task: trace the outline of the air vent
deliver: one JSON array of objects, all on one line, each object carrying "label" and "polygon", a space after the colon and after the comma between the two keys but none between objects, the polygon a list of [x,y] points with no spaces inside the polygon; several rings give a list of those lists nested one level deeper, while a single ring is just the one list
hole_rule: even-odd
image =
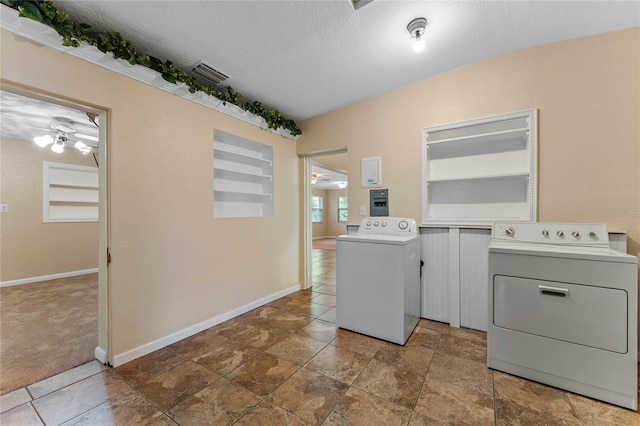
[{"label": "air vent", "polygon": [[223,72],[201,61],[192,67],[192,71],[196,76],[201,78],[206,82],[213,85],[219,85],[231,77]]},{"label": "air vent", "polygon": [[372,2],[374,0],[352,0],[351,3],[354,10],[355,11],[368,4]]}]

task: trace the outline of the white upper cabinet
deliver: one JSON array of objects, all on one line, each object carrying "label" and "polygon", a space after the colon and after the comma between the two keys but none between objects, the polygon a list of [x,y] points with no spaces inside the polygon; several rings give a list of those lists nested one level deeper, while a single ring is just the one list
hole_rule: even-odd
[{"label": "white upper cabinet", "polygon": [[537,120],[537,110],[531,110],[494,117],[449,125],[423,129],[423,224],[428,225],[489,225],[496,220],[508,220],[530,222],[536,220]]}]

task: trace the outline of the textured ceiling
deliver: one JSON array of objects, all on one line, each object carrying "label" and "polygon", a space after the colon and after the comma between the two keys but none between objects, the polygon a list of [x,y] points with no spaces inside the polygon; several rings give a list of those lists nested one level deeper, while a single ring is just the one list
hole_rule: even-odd
[{"label": "textured ceiling", "polygon": [[2,137],[32,142],[34,137],[48,135],[55,137],[56,131],[51,128],[50,124],[56,116],[65,118],[71,121],[76,130],[75,134],[70,134],[66,146],[72,146],[77,140],[91,146],[97,146],[98,129],[89,119],[86,113],[82,111],[4,91],[0,91],[0,133]]},{"label": "textured ceiling", "polygon": [[[65,10],[79,22],[89,23],[97,30],[119,32],[139,49],[164,60],[171,59],[177,67],[188,70],[201,59],[233,77],[226,82],[250,100],[257,100],[299,121],[479,60],[514,50],[631,27],[640,26],[640,1],[404,1],[376,0],[355,11],[349,0],[305,1],[167,1],[130,0],[126,1],[55,1],[57,6]],[[413,51],[406,25],[412,18],[424,16],[429,22],[425,33],[427,48],[419,54]]]}]

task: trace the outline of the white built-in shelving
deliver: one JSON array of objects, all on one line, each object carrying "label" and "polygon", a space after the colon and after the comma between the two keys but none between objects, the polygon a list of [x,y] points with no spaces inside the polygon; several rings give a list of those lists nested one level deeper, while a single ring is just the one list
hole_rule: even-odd
[{"label": "white built-in shelving", "polygon": [[437,225],[484,224],[488,225],[497,220],[536,221],[537,110],[530,110],[501,116],[423,129],[423,223]]},{"label": "white built-in shelving", "polygon": [[273,148],[269,146],[215,129],[214,137],[214,217],[257,217],[273,215]]},{"label": "white built-in shelving", "polygon": [[43,162],[43,222],[98,222],[99,189],[98,168],[94,167],[52,162]]}]

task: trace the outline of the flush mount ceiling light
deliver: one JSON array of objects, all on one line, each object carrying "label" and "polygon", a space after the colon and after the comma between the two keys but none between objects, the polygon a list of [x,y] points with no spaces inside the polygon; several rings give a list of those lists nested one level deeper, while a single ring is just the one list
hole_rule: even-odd
[{"label": "flush mount ceiling light", "polygon": [[420,52],[424,50],[425,44],[424,40],[422,37],[426,28],[427,22],[425,18],[421,17],[413,19],[407,26],[407,29],[411,36],[411,38],[415,39],[414,45],[413,47],[416,52]]},{"label": "flush mount ceiling light", "polygon": [[346,182],[338,182],[335,184],[339,187],[337,188],[343,189],[347,187],[348,183]]}]

